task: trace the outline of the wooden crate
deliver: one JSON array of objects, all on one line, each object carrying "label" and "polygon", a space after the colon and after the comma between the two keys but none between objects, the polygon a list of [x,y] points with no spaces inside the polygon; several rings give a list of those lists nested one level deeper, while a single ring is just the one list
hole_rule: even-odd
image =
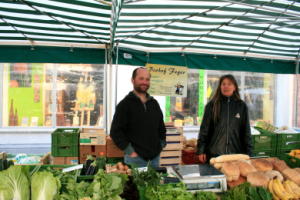
[{"label": "wooden crate", "polygon": [[166,146],[163,150],[160,155],[160,166],[168,166],[181,164],[182,156],[181,158],[183,146],[183,133],[182,128],[178,128],[170,127],[172,128],[167,128],[166,137]]},{"label": "wooden crate", "polygon": [[71,165],[78,164],[79,159],[77,158],[79,157],[53,157],[52,160],[52,164],[55,165],[64,165],[68,164]]},{"label": "wooden crate", "polygon": [[80,145],[80,163],[85,163],[87,156],[90,155],[97,157],[107,156],[106,155],[106,145]]},{"label": "wooden crate", "polygon": [[181,156],[177,156],[173,157],[164,157],[160,158],[160,166],[168,166],[177,165],[181,164]]},{"label": "wooden crate", "polygon": [[124,157],[124,152],[118,148],[110,137],[108,136],[106,140],[106,156],[109,157]]},{"label": "wooden crate", "polygon": [[160,155],[161,158],[166,157],[180,157],[182,155],[181,151],[175,150],[168,150],[166,151],[162,151]]}]

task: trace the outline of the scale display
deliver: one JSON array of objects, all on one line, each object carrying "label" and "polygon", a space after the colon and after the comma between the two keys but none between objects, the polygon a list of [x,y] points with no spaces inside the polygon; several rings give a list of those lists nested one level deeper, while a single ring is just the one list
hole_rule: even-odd
[{"label": "scale display", "polygon": [[188,191],[196,191],[200,190],[218,192],[222,192],[227,190],[227,184],[225,175],[221,172],[213,167],[213,166],[207,164],[203,164],[201,165],[182,165],[174,166],[173,165],[172,170],[177,176],[186,186]]}]

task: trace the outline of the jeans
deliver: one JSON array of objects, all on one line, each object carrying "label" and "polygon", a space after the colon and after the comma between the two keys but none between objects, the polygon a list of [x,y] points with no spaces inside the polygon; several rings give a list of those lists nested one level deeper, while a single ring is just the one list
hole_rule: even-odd
[{"label": "jeans", "polygon": [[160,155],[157,156],[151,160],[147,161],[143,159],[143,158],[139,156],[135,157],[130,157],[129,155],[125,154],[124,159],[125,164],[130,165],[133,167],[145,167],[149,164],[147,163],[150,162],[149,165],[155,168],[159,167]]}]

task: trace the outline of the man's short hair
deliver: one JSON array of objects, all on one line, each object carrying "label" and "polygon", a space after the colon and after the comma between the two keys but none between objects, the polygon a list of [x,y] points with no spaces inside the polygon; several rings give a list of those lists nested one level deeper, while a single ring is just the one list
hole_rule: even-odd
[{"label": "man's short hair", "polygon": [[134,70],[132,74],[132,79],[136,79],[134,78],[138,75],[137,74],[138,69],[148,69],[144,67],[139,67],[135,69]]}]

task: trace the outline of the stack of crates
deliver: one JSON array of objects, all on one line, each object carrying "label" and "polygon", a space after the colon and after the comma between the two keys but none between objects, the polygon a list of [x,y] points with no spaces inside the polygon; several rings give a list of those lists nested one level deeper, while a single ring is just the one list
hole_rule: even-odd
[{"label": "stack of crates", "polygon": [[271,157],[276,156],[277,150],[277,134],[272,132],[266,131],[262,129],[258,128],[255,128],[262,134],[258,135],[252,135],[253,152],[253,156],[267,156]]},{"label": "stack of crates", "polygon": [[57,165],[64,164],[78,164],[79,150],[79,136],[80,132],[79,128],[57,128],[51,135],[51,153],[53,157],[53,164],[59,164]]},{"label": "stack of crates", "polygon": [[280,157],[285,156],[285,154],[289,153],[291,150],[296,149],[300,149],[300,133],[282,133],[280,134],[276,134],[278,135],[277,148],[277,156]]},{"label": "stack of crates", "polygon": [[83,128],[80,134],[80,163],[85,163],[86,160],[88,155],[90,155],[96,157],[105,157],[106,155],[106,133],[104,129],[98,128]]},{"label": "stack of crates", "polygon": [[177,165],[181,164],[181,158],[183,146],[183,128],[167,127],[166,138],[167,145],[166,146],[161,153],[160,158],[160,166],[164,167],[167,166]]}]

